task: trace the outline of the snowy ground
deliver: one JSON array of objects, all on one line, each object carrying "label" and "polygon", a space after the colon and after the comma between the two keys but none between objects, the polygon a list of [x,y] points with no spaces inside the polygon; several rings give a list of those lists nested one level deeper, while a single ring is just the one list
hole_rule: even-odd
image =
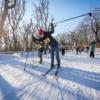
[{"label": "snowy ground", "polygon": [[[94,53],[99,55],[95,55],[95,57],[96,59],[89,58],[89,53],[85,53],[83,52],[82,54],[76,55],[74,50],[74,52],[67,52],[65,57],[60,57],[61,61],[61,66],[58,74],[56,79],[53,79],[53,76],[55,72],[56,68],[55,66],[46,76],[41,76],[41,73],[45,73],[50,67],[50,63],[51,61],[49,57],[48,59],[48,55],[50,58],[50,54],[46,55],[43,55],[43,60],[44,62],[36,67],[37,68],[32,68],[32,65],[29,63],[33,63],[33,58],[35,62],[39,61],[39,59],[37,56],[37,52],[34,53],[34,58],[33,57],[33,52],[29,52],[29,55],[26,66],[26,70],[24,72],[25,60],[26,62],[27,51],[22,57],[20,52],[16,52],[15,54],[9,55],[1,53],[0,54],[0,100],[100,100],[100,52],[98,53],[99,52]],[[55,62],[56,64],[56,59]]]}]

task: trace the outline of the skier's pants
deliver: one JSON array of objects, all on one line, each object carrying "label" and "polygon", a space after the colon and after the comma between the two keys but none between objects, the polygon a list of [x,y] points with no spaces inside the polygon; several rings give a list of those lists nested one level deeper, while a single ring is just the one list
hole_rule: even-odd
[{"label": "skier's pants", "polygon": [[63,50],[61,52],[63,57],[65,54],[65,49],[61,49]]},{"label": "skier's pants", "polygon": [[79,50],[77,48],[76,53],[77,55]]},{"label": "skier's pants", "polygon": [[57,62],[58,63],[60,64],[60,60],[59,53],[59,49],[58,44],[53,47],[51,47],[51,63],[54,63],[54,52],[55,50],[55,54]]},{"label": "skier's pants", "polygon": [[38,52],[38,57],[40,58],[40,62],[42,62],[42,52]]},{"label": "skier's pants", "polygon": [[90,51],[90,57],[93,57],[94,59],[94,51]]}]

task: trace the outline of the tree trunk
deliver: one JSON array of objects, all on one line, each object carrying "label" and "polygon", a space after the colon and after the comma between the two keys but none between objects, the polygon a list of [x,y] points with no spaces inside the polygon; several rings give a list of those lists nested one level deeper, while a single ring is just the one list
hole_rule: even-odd
[{"label": "tree trunk", "polygon": [[8,15],[8,10],[7,5],[9,4],[5,3],[5,7],[4,10],[1,21],[0,22],[0,40],[2,37],[3,29],[4,23],[6,19],[7,13]]},{"label": "tree trunk", "polygon": [[16,3],[16,0],[14,0],[14,5],[10,6],[8,6],[9,2],[9,0],[5,0],[4,11],[2,15],[2,17],[0,23],[0,40],[2,37],[3,29],[4,23],[6,19],[6,17],[8,14],[8,9],[13,9],[11,8],[15,7]]}]

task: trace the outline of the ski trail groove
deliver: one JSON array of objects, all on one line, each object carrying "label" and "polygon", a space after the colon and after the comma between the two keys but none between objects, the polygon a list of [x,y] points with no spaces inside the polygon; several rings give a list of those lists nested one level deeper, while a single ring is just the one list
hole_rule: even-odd
[{"label": "ski trail groove", "polygon": [[63,96],[58,83],[58,77],[57,80],[55,80],[58,87],[61,98],[61,100],[64,100]]}]

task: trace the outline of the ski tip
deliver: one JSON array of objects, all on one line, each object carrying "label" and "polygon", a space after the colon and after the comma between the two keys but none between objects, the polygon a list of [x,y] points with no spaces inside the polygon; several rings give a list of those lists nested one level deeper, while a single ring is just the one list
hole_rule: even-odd
[{"label": "ski tip", "polygon": [[46,73],[43,74],[46,75]]},{"label": "ski tip", "polygon": [[43,73],[45,74],[40,74],[43,76],[47,73]]},{"label": "ski tip", "polygon": [[54,75],[53,79],[57,78],[56,77],[56,75]]},{"label": "ski tip", "polygon": [[32,66],[34,68],[37,66]]}]

